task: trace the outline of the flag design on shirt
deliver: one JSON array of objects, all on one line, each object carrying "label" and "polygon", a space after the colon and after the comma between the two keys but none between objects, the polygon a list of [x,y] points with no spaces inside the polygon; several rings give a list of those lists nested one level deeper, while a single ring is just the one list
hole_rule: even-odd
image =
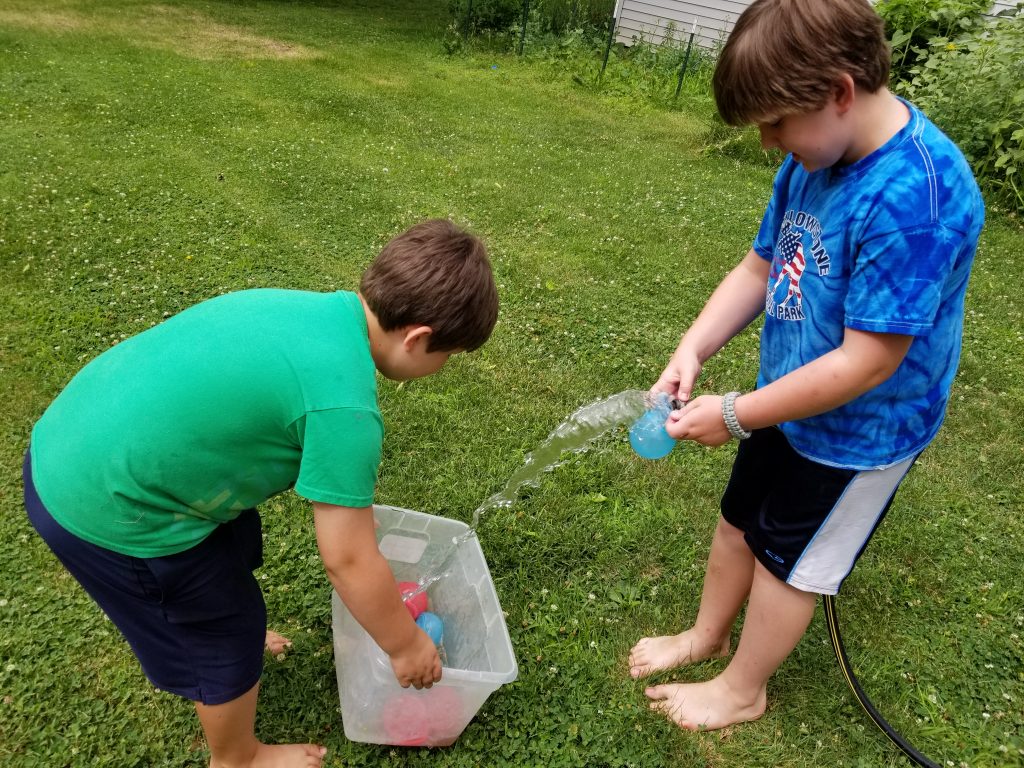
[{"label": "flag design on shirt", "polygon": [[773,290],[778,288],[784,278],[789,278],[788,292],[785,299],[781,303],[782,307],[795,297],[795,303],[799,305],[802,301],[799,284],[806,265],[802,241],[801,233],[791,228],[782,235],[778,244],[778,251],[782,264],[782,268],[774,286]]},{"label": "flag design on shirt", "polygon": [[[778,265],[778,272],[768,291],[766,306],[766,312],[780,319],[789,320],[801,320],[804,316],[802,309],[802,296],[800,284],[806,265],[806,261],[802,239],[803,231],[786,222],[783,226],[775,248],[775,260]],[[784,281],[787,281],[787,293],[780,303],[776,301],[776,293]]]}]

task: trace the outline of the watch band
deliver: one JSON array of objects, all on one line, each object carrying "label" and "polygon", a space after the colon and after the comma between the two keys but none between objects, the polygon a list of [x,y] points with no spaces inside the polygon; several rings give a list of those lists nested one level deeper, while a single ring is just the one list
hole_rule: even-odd
[{"label": "watch band", "polygon": [[724,395],[722,403],[722,412],[725,425],[732,436],[739,440],[743,440],[748,439],[751,435],[751,431],[743,429],[738,420],[735,413],[735,401],[740,393],[734,391]]}]

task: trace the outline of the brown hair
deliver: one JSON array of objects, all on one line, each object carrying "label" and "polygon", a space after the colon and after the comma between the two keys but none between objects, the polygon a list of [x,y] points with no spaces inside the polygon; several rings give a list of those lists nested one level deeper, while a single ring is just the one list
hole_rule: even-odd
[{"label": "brown hair", "polygon": [[488,339],[496,323],[498,310],[497,290],[484,244],[479,238],[444,219],[434,219],[419,223],[388,242],[363,275],[360,284],[360,293],[384,330],[389,331],[412,325],[427,325],[433,330],[426,351],[462,349],[470,351],[478,348]]},{"label": "brown hair", "polygon": [[720,55],[713,79],[715,97],[720,116],[730,125],[740,125],[819,109],[827,103],[839,78],[848,73],[857,86],[874,93],[887,84],[890,64],[890,52],[884,30],[884,23],[867,0],[756,0],[739,17]]}]

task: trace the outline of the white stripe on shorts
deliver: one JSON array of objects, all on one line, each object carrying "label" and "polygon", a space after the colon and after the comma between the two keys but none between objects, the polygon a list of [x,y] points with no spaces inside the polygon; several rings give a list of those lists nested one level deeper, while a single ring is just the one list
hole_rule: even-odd
[{"label": "white stripe on shorts", "polygon": [[849,574],[859,553],[869,539],[889,501],[917,457],[911,457],[884,469],[860,471],[852,480],[799,558],[790,573],[787,583],[803,591],[836,595],[841,583]]}]

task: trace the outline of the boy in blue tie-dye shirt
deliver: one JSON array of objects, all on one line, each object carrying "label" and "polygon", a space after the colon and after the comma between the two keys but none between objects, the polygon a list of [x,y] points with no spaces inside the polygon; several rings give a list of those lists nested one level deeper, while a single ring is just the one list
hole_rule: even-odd
[{"label": "boy in blue tie-dye shirt", "polygon": [[[682,340],[654,387],[687,402],[666,424],[671,436],[716,446],[734,437],[741,441],[710,552],[701,603],[694,626],[678,635],[642,639],[630,652],[630,672],[635,678],[729,653],[731,628],[746,601],[746,616],[735,654],[723,673],[705,683],[656,685],[646,689],[653,706],[685,729],[716,729],[762,716],[766,707],[766,682],[799,641],[812,618],[818,594],[836,594],[887,509],[903,477],[940,427],[959,358],[966,286],[984,215],[980,193],[962,153],[918,109],[888,92],[889,52],[881,20],[866,0],[757,0],[740,16],[720,58],[713,81],[718,109],[728,124],[756,123],[764,146],[787,152],[752,250],[721,283]],[[703,363],[763,312],[758,388],[751,392],[689,398]]]}]

